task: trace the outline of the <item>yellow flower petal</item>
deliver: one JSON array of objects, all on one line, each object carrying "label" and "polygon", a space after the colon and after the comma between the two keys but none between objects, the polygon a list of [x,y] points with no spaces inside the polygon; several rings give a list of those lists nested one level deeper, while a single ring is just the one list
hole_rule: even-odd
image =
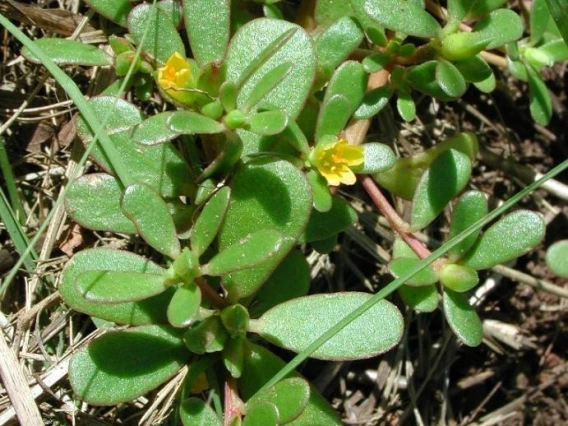
[{"label": "yellow flower petal", "polygon": [[330,186],[337,186],[341,184],[351,185],[356,182],[356,178],[355,174],[350,167],[359,165],[364,163],[363,147],[359,146],[353,146],[348,144],[344,139],[335,142],[327,143],[324,145],[316,146],[312,160],[312,164],[327,181]]},{"label": "yellow flower petal", "polygon": [[189,104],[193,101],[194,97],[193,93],[186,89],[192,89],[195,85],[192,75],[191,66],[187,60],[178,52],[174,52],[167,61],[164,67],[158,68],[158,72],[157,81],[159,86],[172,98],[177,101],[185,104]]}]

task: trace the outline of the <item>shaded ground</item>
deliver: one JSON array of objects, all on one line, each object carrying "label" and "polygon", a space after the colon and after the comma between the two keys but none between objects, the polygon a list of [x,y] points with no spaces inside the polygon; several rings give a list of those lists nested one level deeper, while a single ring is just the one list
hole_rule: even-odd
[{"label": "shaded ground", "polygon": [[[342,363],[306,362],[301,369],[341,413],[346,424],[381,425],[471,425],[559,425],[568,423],[568,374],[567,369],[568,330],[567,299],[529,286],[527,276],[542,279],[568,291],[568,281],[551,276],[544,263],[544,250],[555,241],[568,237],[568,193],[559,198],[541,189],[521,203],[523,207],[542,212],[548,224],[546,240],[537,249],[507,267],[523,274],[512,280],[492,271],[485,274],[478,292],[480,317],[484,319],[485,341],[479,348],[467,348],[458,344],[439,313],[419,315],[406,311],[407,329],[402,344],[382,357],[361,362]],[[53,220],[35,248],[41,260],[34,274],[20,272],[2,299],[0,321],[11,349],[28,374],[46,424],[117,424],[134,425],[147,415],[142,424],[166,424],[159,417],[172,409],[168,400],[155,402],[156,393],[116,408],[89,407],[75,403],[66,378],[67,355],[95,329],[88,317],[73,313],[60,303],[56,291],[60,271],[74,251],[97,245],[132,246],[132,242],[112,234],[84,231],[61,215]],[[461,102],[431,106],[425,99],[420,105],[422,122],[401,126],[395,113],[386,111],[381,119],[390,123],[395,133],[377,125],[371,130],[385,138],[396,138],[400,145],[414,150],[457,130],[470,130],[479,134],[481,145],[496,157],[482,151],[470,185],[493,195],[495,204],[511,196],[528,183],[527,170],[543,173],[567,157],[565,67],[559,66],[548,72],[547,81],[554,97],[555,117],[547,129],[533,125],[528,110],[526,87],[501,74],[499,90],[489,97],[470,90]],[[43,69],[19,60],[20,46],[3,30],[0,76],[0,110],[3,136],[25,210],[24,231],[33,237],[51,209],[77,156],[71,119],[75,112],[63,93],[50,79],[43,80]],[[376,214],[362,190],[355,188],[342,193],[361,213],[360,225],[343,235],[340,246],[329,256],[310,255],[315,279],[313,290],[377,290],[391,279],[384,266],[385,253],[390,252],[392,234]],[[18,256],[4,226],[0,224],[0,279],[5,279]],[[70,71],[89,93],[94,93],[105,74],[77,68]],[[14,424],[9,398],[0,390],[0,425]],[[447,234],[447,226],[441,221],[429,237],[439,239]],[[39,29],[24,21],[30,34],[38,37],[51,28]],[[7,13],[7,2],[2,1],[0,12]],[[21,111],[16,111],[26,99],[30,103]],[[567,174],[557,179],[568,183]]]}]

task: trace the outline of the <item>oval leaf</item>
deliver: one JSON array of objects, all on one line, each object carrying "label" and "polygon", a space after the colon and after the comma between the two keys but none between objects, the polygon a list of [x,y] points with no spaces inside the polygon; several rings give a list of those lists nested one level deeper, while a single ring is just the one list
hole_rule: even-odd
[{"label": "oval leaf", "polygon": [[304,233],[302,240],[304,242],[311,242],[326,239],[335,235],[347,228],[347,227],[356,223],[358,218],[356,213],[349,203],[340,197],[334,196],[332,199],[332,207],[326,212],[313,211]]},{"label": "oval leaf", "polygon": [[157,295],[166,290],[165,280],[163,274],[154,274],[134,272],[99,270],[93,270],[81,273],[77,276],[74,282],[75,287],[79,293],[89,301],[97,303],[122,303],[143,300],[153,296]]},{"label": "oval leaf", "polygon": [[323,69],[334,69],[346,59],[362,42],[364,35],[363,31],[354,18],[347,16],[343,16],[333,23],[322,33],[316,39],[315,44],[319,66]]},{"label": "oval leaf", "polygon": [[286,127],[288,123],[288,117],[280,111],[273,110],[275,111],[266,111],[255,114],[248,118],[247,121],[250,131],[257,134],[266,136],[271,135],[275,135],[282,132]]},{"label": "oval leaf", "polygon": [[173,131],[169,125],[169,120],[175,112],[171,111],[160,113],[146,119],[134,129],[132,136],[135,142],[144,145],[154,145],[164,143],[174,139],[180,135],[180,133]]},{"label": "oval leaf", "polygon": [[557,275],[563,277],[568,277],[568,240],[563,240],[557,242],[550,246],[546,253],[546,262],[551,271]]},{"label": "oval leaf", "polygon": [[206,265],[202,267],[203,274],[216,276],[220,276],[244,269],[248,269],[263,263],[278,255],[281,250],[286,248],[285,238],[280,232],[272,230],[260,230],[247,236],[237,244],[223,250],[218,254]]},{"label": "oval leaf", "polygon": [[[455,206],[452,216],[448,238],[451,239],[456,236],[482,218],[487,214],[488,210],[487,200],[484,194],[479,191],[468,191],[461,196]],[[472,247],[480,233],[481,229],[471,234],[457,245],[450,249],[449,254],[453,260],[459,259],[464,254]]]},{"label": "oval leaf", "polygon": [[168,321],[172,326],[180,328],[189,326],[199,309],[202,299],[200,289],[194,283],[183,285],[176,290],[168,306],[167,313]]},{"label": "oval leaf", "polygon": [[[53,38],[43,38],[43,39],[34,40],[38,47],[42,49],[49,57],[54,62],[59,65],[72,65],[95,66],[108,66],[112,64],[112,58],[105,52],[92,45],[86,44],[82,41]],[[22,54],[25,58],[34,63],[42,63],[26,48],[22,48]]]},{"label": "oval leaf", "polygon": [[83,250],[76,254],[67,264],[63,272],[61,285],[59,289],[63,301],[73,309],[86,314],[120,324],[140,325],[145,324],[167,324],[166,309],[174,290],[168,290],[157,296],[142,301],[108,305],[87,301],[75,288],[74,283],[79,275],[85,272],[96,270],[118,271],[153,274],[162,274],[166,271],[147,259],[129,252],[100,248]]},{"label": "oval leaf", "polygon": [[469,304],[465,295],[445,288],[443,299],[444,312],[449,325],[458,338],[466,345],[472,347],[478,346],[482,342],[483,336],[483,329],[482,324],[474,308]]},{"label": "oval leaf", "polygon": [[326,212],[330,210],[332,206],[332,201],[333,199],[326,179],[319,173],[314,170],[310,170],[307,174],[307,177],[311,186],[313,194],[313,205],[316,210],[320,212]]},{"label": "oval leaf", "polygon": [[384,144],[372,142],[363,144],[364,163],[359,166],[353,166],[352,168],[355,173],[366,174],[370,174],[382,172],[394,166],[396,160],[396,156],[390,147]]},{"label": "oval leaf", "polygon": [[80,398],[93,405],[112,405],[132,400],[143,395],[171,378],[189,360],[189,354],[185,348],[179,332],[169,327],[150,325],[108,333],[97,339],[74,355],[69,366],[69,379],[74,390]]},{"label": "oval leaf", "polygon": [[193,426],[197,425],[202,426],[222,426],[222,423],[212,408],[202,400],[198,398],[191,398],[184,400],[180,406],[180,416],[183,426]]},{"label": "oval leaf", "polygon": [[450,62],[443,60],[437,62],[436,71],[436,79],[441,88],[447,95],[455,98],[460,97],[465,93],[467,86],[464,78],[458,69]]},{"label": "oval leaf", "polygon": [[380,112],[388,103],[393,92],[391,88],[387,86],[383,86],[372,90],[366,93],[360,105],[353,115],[354,119],[368,119]]},{"label": "oval leaf", "polygon": [[454,149],[451,149],[439,155],[429,167],[422,177],[416,189],[413,199],[411,226],[415,230],[422,229],[432,222],[440,213],[444,208],[465,186],[469,180],[471,172],[471,160],[467,155]]},{"label": "oval leaf", "polygon": [[284,79],[292,67],[292,62],[284,62],[268,72],[261,78],[253,89],[252,89],[247,102],[242,111],[253,111],[257,105],[261,103],[264,98],[279,84],[282,79]]},{"label": "oval leaf", "polygon": [[546,85],[535,70],[530,66],[526,66],[527,75],[529,86],[530,110],[532,118],[539,124],[544,126],[548,124],[552,115],[552,102]]},{"label": "oval leaf", "polygon": [[486,269],[498,264],[506,262],[522,255],[533,248],[543,240],[545,233],[545,224],[541,216],[535,212],[524,210],[520,210],[509,214],[501,219],[490,227],[477,241],[473,247],[467,252],[460,262],[465,264],[475,269]]},{"label": "oval leaf", "polygon": [[403,285],[398,288],[399,294],[404,302],[418,312],[432,312],[438,307],[438,293],[435,285],[418,287],[414,287]]},{"label": "oval leaf", "polygon": [[126,28],[128,15],[132,8],[132,3],[128,0],[84,0],[88,4],[99,13],[112,21]]},{"label": "oval leaf", "polygon": [[523,33],[523,25],[521,19],[518,14],[511,10],[507,9],[499,9],[492,12],[485,18],[475,25],[473,32],[479,40],[487,41],[486,49],[493,49],[502,46],[507,43],[520,39]]},{"label": "oval leaf", "polygon": [[213,241],[223,222],[229,203],[231,191],[229,187],[224,187],[219,190],[208,200],[200,214],[191,231],[191,244],[192,250],[199,258]]},{"label": "oval leaf", "polygon": [[[357,292],[307,296],[289,301],[272,308],[256,321],[251,321],[251,331],[258,333],[274,344],[298,352],[304,350],[318,337],[331,328],[347,315],[370,299],[373,295]],[[315,358],[329,360],[351,360],[368,358],[387,351],[397,344],[402,337],[403,321],[401,314],[395,306],[386,300],[381,300],[316,350],[311,356]],[[300,317],[303,321],[296,321]]]},{"label": "oval leaf", "polygon": [[[399,257],[389,262],[389,268],[391,272],[395,277],[399,277],[405,274],[410,270],[414,268],[421,263],[421,260],[417,258],[403,257]],[[438,281],[438,277],[430,265],[421,270],[410,278],[406,283],[408,286],[428,286]]]},{"label": "oval leaf", "polygon": [[155,249],[161,253],[171,258],[175,258],[180,254],[181,250],[173,220],[166,203],[155,191],[146,185],[142,184],[135,184],[127,187],[124,193],[121,204],[124,213],[136,226],[142,238]]},{"label": "oval leaf", "polygon": [[278,411],[277,407],[273,404],[269,403],[260,403],[256,405],[253,405],[246,415],[242,426],[278,426]]},{"label": "oval leaf", "polygon": [[136,233],[136,228],[131,220],[126,217],[120,208],[120,200],[122,196],[122,188],[113,176],[103,173],[96,173],[85,175],[73,181],[69,187],[65,199],[66,212],[78,223],[84,227],[95,230],[132,234]]}]

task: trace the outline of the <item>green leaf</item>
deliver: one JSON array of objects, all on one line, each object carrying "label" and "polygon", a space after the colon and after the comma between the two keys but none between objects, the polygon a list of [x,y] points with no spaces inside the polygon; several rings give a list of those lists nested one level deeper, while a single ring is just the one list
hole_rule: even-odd
[{"label": "green leaf", "polygon": [[175,112],[171,111],[166,111],[168,112],[159,113],[151,117],[144,120],[144,121],[134,128],[132,135],[133,140],[137,143],[144,145],[155,145],[171,141],[180,135],[180,133],[172,130],[169,125],[169,120]]},{"label": "green leaf", "polygon": [[244,339],[240,338],[232,338],[227,340],[223,352],[223,361],[226,369],[228,370],[232,377],[237,378],[241,377],[244,365]]},{"label": "green leaf", "polygon": [[237,100],[238,92],[238,88],[236,84],[232,81],[226,81],[222,83],[219,89],[219,98],[225,110],[229,112],[235,109]]},{"label": "green leaf", "polygon": [[[54,62],[59,65],[105,66],[112,65],[112,58],[105,52],[92,45],[86,44],[82,41],[54,38],[43,38],[35,40],[36,45],[43,50],[50,58]],[[32,54],[28,49],[24,47],[21,52],[24,57],[28,60],[35,63],[41,63],[41,61]]]},{"label": "green leaf", "polygon": [[[408,257],[398,257],[389,263],[389,268],[391,272],[396,278],[407,273],[410,270],[416,267],[421,261],[420,259]],[[405,285],[418,287],[423,286],[430,286],[438,281],[438,276],[434,271],[432,267],[428,266],[416,274],[405,283]]]},{"label": "green leaf", "polygon": [[90,229],[104,231],[132,234],[136,233],[136,228],[130,219],[125,216],[120,208],[120,201],[122,194],[122,188],[113,176],[103,173],[95,173],[82,176],[71,183],[66,194],[65,203],[66,210],[73,220],[82,226]]},{"label": "green leaf", "polygon": [[185,25],[194,58],[200,66],[204,65],[211,62],[220,62],[224,59],[230,36],[230,0],[183,0],[183,8]]},{"label": "green leaf", "polygon": [[474,82],[475,87],[479,90],[484,93],[490,93],[495,89],[496,85],[496,79],[494,73],[492,72],[488,78],[479,82]]},{"label": "green leaf", "polygon": [[170,302],[167,309],[167,315],[169,323],[173,326],[179,328],[186,327],[191,324],[199,309],[202,300],[200,288],[192,283],[187,283],[176,289]]},{"label": "green leaf", "polygon": [[157,61],[159,65],[164,65],[173,53],[177,52],[184,56],[185,50],[183,42],[172,20],[161,8],[148,4],[142,4],[135,7],[129,15],[128,20],[129,33],[139,45],[146,32],[142,50]]},{"label": "green leaf", "polygon": [[454,64],[459,71],[467,82],[480,82],[489,78],[492,73],[491,69],[487,63],[482,57],[478,55],[464,60],[458,61]]},{"label": "green leaf", "polygon": [[566,3],[562,0],[546,0],[547,5],[550,13],[560,32],[565,43],[568,43],[568,12],[566,9]]},{"label": "green leaf", "polygon": [[131,2],[127,0],[85,0],[85,2],[91,6],[95,11],[114,22],[124,27],[127,25],[127,18],[132,8]]},{"label": "green leaf", "polygon": [[479,238],[475,244],[463,257],[459,262],[476,269],[486,269],[498,264],[506,262],[522,255],[533,248],[543,240],[545,232],[545,225],[541,215],[531,211],[523,210],[519,210],[507,215],[494,224]]},{"label": "green leaf", "polygon": [[440,282],[447,288],[460,293],[468,291],[476,286],[479,282],[479,278],[477,272],[472,268],[468,266],[449,263],[444,265],[439,272]]},{"label": "green leaf", "polygon": [[315,209],[319,212],[326,212],[330,210],[332,206],[332,195],[328,186],[327,181],[321,174],[314,170],[310,170],[306,175],[309,181],[313,194],[313,205]]},{"label": "green leaf", "polygon": [[74,281],[75,288],[86,300],[97,303],[106,303],[111,304],[137,301],[146,299],[159,294],[167,289],[165,281],[164,274],[152,274],[136,272],[104,270],[91,270],[79,274]]},{"label": "green leaf", "polygon": [[492,12],[485,18],[474,26],[473,31],[475,35],[478,39],[488,42],[486,49],[493,49],[505,45],[506,43],[515,41],[521,38],[523,31],[523,25],[521,19],[518,14],[508,9],[499,9]]},{"label": "green leaf", "polygon": [[408,122],[413,120],[416,116],[416,106],[414,100],[409,92],[399,91],[397,99],[397,110],[400,115],[404,120]]},{"label": "green leaf", "polygon": [[249,269],[262,264],[275,257],[279,258],[283,257],[280,252],[284,250],[288,253],[286,238],[278,231],[267,229],[263,229],[250,234],[234,245],[226,248],[218,254],[206,265],[201,268],[204,275],[223,276],[244,269]]},{"label": "green leaf", "polygon": [[399,294],[404,302],[418,312],[432,312],[437,308],[438,302],[438,293],[435,285],[414,287],[403,285],[398,288]]},{"label": "green leaf", "polygon": [[371,118],[383,109],[388,103],[394,91],[388,86],[382,86],[366,93],[360,105],[353,115],[354,118],[359,120]]},{"label": "green leaf", "polygon": [[254,114],[247,119],[248,129],[252,132],[257,134],[266,136],[279,134],[285,129],[288,123],[288,117],[283,112],[276,110],[266,111]]},{"label": "green leaf", "polygon": [[[362,62],[363,67],[367,73],[372,73],[377,72],[381,70],[389,63],[391,59],[390,55],[383,53],[372,53],[364,58]],[[389,86],[383,86],[383,88],[387,88]],[[380,89],[378,88],[373,90]]]},{"label": "green leaf", "polygon": [[334,73],[327,87],[324,99],[321,106],[316,127],[315,141],[326,135],[336,135],[343,130],[352,114],[357,110],[362,101],[366,91],[368,76],[359,62],[351,61],[346,61]]},{"label": "green leaf", "polygon": [[261,403],[253,406],[248,410],[243,423],[243,426],[278,426],[278,411],[277,407],[273,404],[269,403]]},{"label": "green leaf", "polygon": [[224,143],[218,155],[209,164],[197,178],[197,182],[202,182],[213,176],[223,176],[231,171],[241,157],[243,150],[243,143],[240,137],[237,134],[229,133],[225,134]]},{"label": "green leaf", "polygon": [[196,354],[201,354],[218,352],[223,350],[226,341],[229,337],[228,333],[222,324],[219,316],[213,316],[207,318],[193,326],[184,334],[183,339],[186,346],[190,351]]},{"label": "green leaf", "polygon": [[[237,107],[242,108],[249,103],[249,99],[253,90],[264,76],[278,66],[287,62],[294,64],[292,68],[276,87],[264,98],[264,102],[285,113],[294,120],[299,113],[309,93],[315,74],[316,65],[315,61],[316,55],[310,38],[306,32],[300,27],[287,21],[262,18],[253,20],[241,28],[232,39],[227,56],[227,80],[238,82],[243,81],[237,100]],[[269,51],[263,55],[260,63],[253,63],[268,46]],[[282,43],[278,42],[273,48],[271,44],[283,36]],[[254,65],[252,70],[248,67]]]},{"label": "green leaf", "polygon": [[[298,239],[307,224],[312,204],[312,197],[310,187],[305,175],[289,162],[267,158],[257,158],[238,168],[231,183],[232,195],[224,223],[219,234],[219,249],[223,250],[235,244],[247,235],[260,229],[274,229],[293,239]],[[267,279],[287,253],[283,248],[279,256],[256,268],[232,274],[223,278],[223,284],[228,293],[228,300],[232,302],[254,294],[263,282]],[[291,243],[288,250],[292,248]]]},{"label": "green leaf", "polygon": [[224,125],[208,117],[191,111],[177,111],[172,113],[167,123],[169,125],[170,131],[180,134],[215,134],[223,132],[226,129]]},{"label": "green leaf", "polygon": [[[466,17],[468,19],[478,19],[487,15],[502,6],[508,0],[478,0],[476,1],[470,2],[471,4],[469,7],[468,13]],[[460,0],[468,3],[468,0]]]},{"label": "green leaf", "polygon": [[562,277],[568,277],[568,240],[562,240],[555,243],[549,247],[546,253],[546,262],[549,269],[555,274]]},{"label": "green leaf", "polygon": [[437,64],[436,69],[436,79],[440,87],[447,95],[455,98],[460,97],[465,93],[467,86],[464,78],[458,69],[451,63],[441,59]]},{"label": "green leaf", "polygon": [[[453,210],[448,239],[452,239],[479,220],[486,216],[488,209],[487,201],[485,195],[479,191],[468,191],[460,197]],[[477,239],[481,229],[471,234],[451,249],[449,253],[452,260],[456,260],[463,256],[473,245]]]},{"label": "green leaf", "polygon": [[464,294],[455,292],[446,288],[444,289],[443,302],[445,316],[452,330],[461,341],[466,345],[472,347],[478,346],[482,342],[483,336],[483,329],[482,324],[474,308],[468,303],[467,298]]},{"label": "green leaf", "polygon": [[529,87],[530,109],[532,118],[539,124],[546,126],[550,121],[552,114],[552,102],[547,87],[538,74],[531,66],[527,66],[526,68]]},{"label": "green leaf", "polygon": [[308,403],[310,396],[310,387],[307,381],[301,378],[296,377],[282,380],[275,385],[266,389],[261,393],[257,394],[248,400],[245,407],[247,411],[254,407],[268,402],[276,406],[278,410],[278,424],[286,424],[296,419],[303,411]]},{"label": "green leaf", "polygon": [[278,266],[261,288],[255,297],[251,305],[250,312],[253,317],[259,316],[274,306],[297,297],[305,296],[308,292],[311,280],[310,277],[310,269],[306,259],[298,250],[293,250]]},{"label": "green leaf", "polygon": [[198,257],[201,256],[213,241],[219,230],[224,219],[229,203],[231,191],[229,187],[223,187],[214,194],[205,205],[193,227],[191,233],[191,244],[192,250]]},{"label": "green leaf", "polygon": [[[267,340],[278,346],[297,352],[302,351],[318,337],[334,326],[344,317],[372,297],[370,294],[354,292],[307,296],[289,301],[274,307],[257,320],[250,322],[251,331],[257,333]],[[310,356],[327,360],[352,360],[372,357],[389,350],[401,340],[403,328],[403,319],[397,308],[386,300],[382,300],[371,308],[325,343]],[[300,317],[303,321],[296,321]]]},{"label": "green leaf", "polygon": [[193,426],[197,425],[202,426],[222,426],[222,422],[217,416],[214,410],[202,400],[198,398],[188,398],[181,403],[179,413],[183,426]]},{"label": "green leaf", "polygon": [[484,37],[477,33],[465,32],[459,32],[450,34],[443,38],[440,48],[440,52],[446,59],[454,61],[463,60],[474,57],[487,47],[490,41],[488,38]]},{"label": "green leaf", "polygon": [[329,254],[333,251],[336,246],[338,242],[338,236],[337,234],[326,239],[314,241],[311,242],[312,248],[317,252],[321,254]]},{"label": "green leaf", "polygon": [[252,90],[250,94],[247,102],[243,109],[244,112],[253,111],[280,82],[285,78],[292,68],[292,62],[286,62],[277,66],[268,72],[260,79]]},{"label": "green leaf", "polygon": [[550,18],[550,13],[547,5],[546,0],[533,0],[530,10],[530,40],[533,45],[540,41],[548,26]]},{"label": "green leaf", "polygon": [[354,19],[349,16],[343,16],[333,23],[320,34],[316,37],[315,44],[319,66],[323,69],[334,69],[346,59],[362,42],[364,35],[363,31]]},{"label": "green leaf", "polygon": [[553,62],[560,62],[568,60],[568,45],[561,39],[557,39],[546,43],[541,46],[539,46],[538,50],[545,55],[551,58]]},{"label": "green leaf", "polygon": [[364,156],[364,163],[361,165],[352,167],[353,171],[360,174],[370,174],[382,172],[394,166],[396,159],[395,155],[391,148],[382,143],[370,142],[362,145]]},{"label": "green leaf", "polygon": [[367,0],[364,5],[364,9],[371,19],[389,29],[409,35],[425,38],[432,38],[438,36],[441,30],[439,23],[420,5],[414,2],[403,0]]},{"label": "green leaf", "polygon": [[[89,100],[89,104],[100,121],[105,123],[104,128],[119,155],[119,159],[131,175],[134,182],[145,183],[159,191],[164,197],[176,197],[182,195],[192,195],[194,188],[193,181],[187,164],[171,144],[163,144],[155,146],[141,146],[133,140],[131,134],[133,127],[142,123],[143,117],[139,110],[131,103],[112,96],[99,96]],[[98,142],[91,152],[91,157],[106,171],[112,171],[111,163]],[[81,115],[77,123],[77,131],[84,144],[87,145],[92,142],[94,134]]]},{"label": "green leaf", "polygon": [[413,200],[411,225],[414,230],[422,229],[432,222],[440,213],[444,208],[465,186],[469,180],[472,165],[469,157],[461,152],[453,149],[451,149],[439,155],[424,174],[418,184]]},{"label": "green leaf", "polygon": [[141,301],[109,305],[91,302],[84,299],[76,289],[74,283],[79,275],[85,272],[101,270],[130,272],[150,274],[162,274],[166,271],[154,263],[142,257],[129,252],[100,248],[80,251],[67,264],[63,272],[61,284],[59,290],[63,301],[73,309],[80,312],[120,324],[142,325],[151,323],[158,324],[167,324],[166,309],[172,295],[173,289],[164,292],[158,296]]},{"label": "green leaf", "polygon": [[[436,77],[437,61],[428,61],[413,67],[408,74],[406,81],[411,87],[437,99],[444,101],[453,100],[440,86]],[[400,90],[399,95],[399,101],[397,102],[397,106],[402,117],[399,104],[401,96],[405,96],[405,102],[409,104],[412,99],[409,93]],[[415,117],[415,106],[411,105],[411,117]]]},{"label": "green leaf", "polygon": [[314,210],[311,215],[302,239],[303,242],[311,242],[325,239],[337,234],[357,222],[357,214],[348,202],[337,196],[332,196],[332,202],[331,209],[325,212],[321,212]]},{"label": "green leaf", "polygon": [[124,213],[135,225],[140,235],[148,244],[161,253],[171,258],[177,257],[181,252],[181,250],[173,220],[169,213],[169,209],[163,198],[151,188],[144,184],[135,184],[127,187],[122,198],[121,205]]},{"label": "green leaf", "polygon": [[317,24],[327,27],[343,17],[348,16],[354,16],[354,11],[350,1],[332,0],[318,0],[315,7],[314,13],[314,17]]},{"label": "green leaf", "polygon": [[189,358],[178,331],[169,327],[152,325],[148,325],[121,331],[107,333],[94,341],[74,355],[69,366],[69,378],[74,391],[83,400],[94,405],[113,405],[132,400],[154,389],[175,375]]},{"label": "green leaf", "polygon": [[[239,378],[238,383],[242,396],[245,401],[249,399],[271,378],[282,368],[286,365],[282,360],[267,349],[263,347],[247,342],[245,351],[243,375]],[[339,426],[342,424],[335,411],[313,386],[310,390],[309,402],[299,417],[288,425],[295,426],[314,425]],[[292,377],[302,377],[298,374],[293,372]]]}]

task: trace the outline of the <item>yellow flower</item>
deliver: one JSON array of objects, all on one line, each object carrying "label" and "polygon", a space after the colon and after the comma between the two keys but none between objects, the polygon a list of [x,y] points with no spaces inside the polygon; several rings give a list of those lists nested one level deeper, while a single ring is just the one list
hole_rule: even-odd
[{"label": "yellow flower", "polygon": [[193,92],[187,89],[194,88],[195,84],[192,74],[189,62],[178,52],[174,52],[167,61],[164,67],[158,68],[158,75],[157,80],[160,87],[173,99],[181,103],[192,103],[194,96]]},{"label": "yellow flower", "polygon": [[341,184],[351,185],[356,182],[356,177],[351,167],[362,165],[364,161],[363,148],[360,146],[349,145],[344,139],[319,142],[310,156],[310,161],[312,164],[327,181],[330,186],[337,186]]}]

